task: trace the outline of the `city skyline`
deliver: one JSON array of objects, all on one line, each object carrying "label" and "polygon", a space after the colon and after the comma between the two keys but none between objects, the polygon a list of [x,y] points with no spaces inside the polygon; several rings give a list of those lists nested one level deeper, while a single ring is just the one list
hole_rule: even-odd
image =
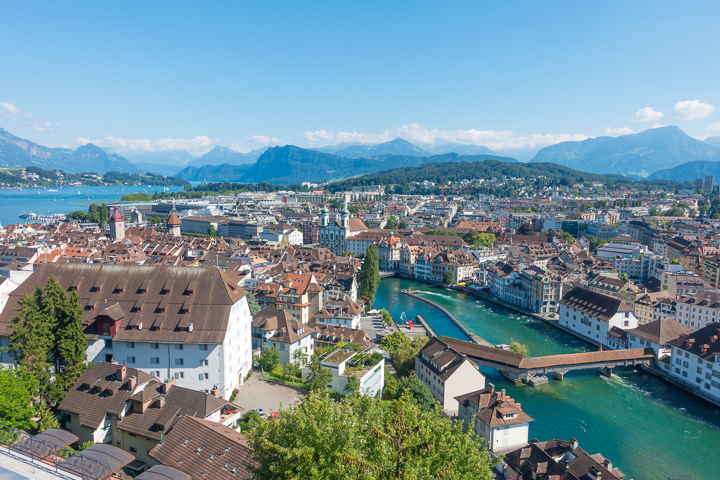
[{"label": "city skyline", "polygon": [[599,6],[559,3],[518,8],[460,3],[439,6],[431,3],[386,5],[372,2],[359,5],[312,4],[241,5],[223,4],[199,11],[183,4],[124,5],[120,7],[90,4],[71,10],[51,3],[5,5],[6,24],[0,36],[6,48],[0,54],[9,71],[0,78],[0,127],[43,145],[74,147],[90,142],[129,155],[145,152],[184,150],[199,155],[220,144],[242,152],[282,143],[310,147],[341,143],[380,143],[399,137],[420,145],[459,143],[483,145],[500,152],[531,151],[562,141],[639,132],[657,125],[676,125],[697,139],[720,135],[719,94],[713,82],[719,67],[709,61],[720,36],[712,24],[720,7],[707,1],[690,5],[612,2]]}]

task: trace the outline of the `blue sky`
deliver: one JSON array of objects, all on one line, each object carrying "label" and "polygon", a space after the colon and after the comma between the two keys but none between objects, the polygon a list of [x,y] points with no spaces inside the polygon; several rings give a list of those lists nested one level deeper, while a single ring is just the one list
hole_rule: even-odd
[{"label": "blue sky", "polygon": [[482,144],[497,150],[535,149],[559,141],[645,130],[655,124],[677,125],[694,137],[720,135],[720,28],[720,2],[477,2],[368,1],[290,2],[107,2],[23,2],[3,2],[0,39],[0,127],[42,144],[74,146],[89,141],[127,153],[184,149],[200,154],[218,143],[243,151],[275,143],[308,146],[354,141],[375,143],[399,136],[419,144],[456,142]]}]

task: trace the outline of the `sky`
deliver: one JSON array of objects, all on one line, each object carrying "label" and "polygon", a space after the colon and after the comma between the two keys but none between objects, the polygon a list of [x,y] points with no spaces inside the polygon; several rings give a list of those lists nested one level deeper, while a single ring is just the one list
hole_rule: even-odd
[{"label": "sky", "polygon": [[3,2],[0,26],[0,128],[43,145],[74,148],[89,142],[127,154],[180,150],[201,154],[218,144],[243,152],[278,143],[308,147],[347,142],[378,143],[400,137],[425,147],[448,143],[481,144],[499,152],[531,151],[562,141],[638,132],[660,125],[676,125],[697,139],[720,135],[720,2],[618,1],[594,2],[315,1],[251,2]]}]

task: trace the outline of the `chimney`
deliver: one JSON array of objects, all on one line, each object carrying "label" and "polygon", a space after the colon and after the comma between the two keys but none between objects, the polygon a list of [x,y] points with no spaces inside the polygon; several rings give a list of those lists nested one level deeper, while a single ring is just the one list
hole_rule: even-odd
[{"label": "chimney", "polygon": [[612,462],[610,460],[606,459],[604,461],[604,465],[606,469],[610,472],[612,472],[613,466]]},{"label": "chimney", "polygon": [[490,393],[493,394],[494,392],[494,384],[490,383],[488,383],[488,387],[490,388]]},{"label": "chimney", "polygon": [[157,408],[161,408],[164,406],[165,400],[165,396],[159,396],[157,400],[155,405]]},{"label": "chimney", "polygon": [[167,394],[172,386],[176,385],[176,378],[172,378],[167,381],[161,386],[161,391],[163,394]]},{"label": "chimney", "polygon": [[602,476],[600,471],[598,469],[591,465],[588,470],[588,475],[591,479],[596,480],[601,480]]},{"label": "chimney", "polygon": [[216,385],[210,392],[213,396],[218,397],[220,397],[220,390]]},{"label": "chimney", "polygon": [[571,438],[571,443],[570,441],[573,450],[577,449],[579,444],[576,438],[572,437],[574,438]]},{"label": "chimney", "polygon": [[125,378],[126,372],[126,367],[123,361],[123,365],[118,367],[116,373],[116,377],[117,381],[121,381]]},{"label": "chimney", "polygon": [[704,343],[701,347],[701,349],[702,353],[706,353],[709,349],[709,345],[705,344]]},{"label": "chimney", "polygon": [[503,400],[506,394],[506,390],[504,389],[502,389],[501,391],[501,395],[500,399]]},{"label": "chimney", "polygon": [[137,384],[137,380],[136,376],[132,375],[131,375],[128,381],[128,384],[130,391],[133,391]]}]

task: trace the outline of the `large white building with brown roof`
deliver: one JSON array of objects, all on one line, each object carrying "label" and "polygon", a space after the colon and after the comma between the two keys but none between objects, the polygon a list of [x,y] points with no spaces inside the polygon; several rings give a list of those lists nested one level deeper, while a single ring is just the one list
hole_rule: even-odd
[{"label": "large white building with brown roof", "polygon": [[622,301],[613,297],[579,287],[575,287],[566,294],[560,302],[559,317],[560,325],[574,332],[579,336],[586,339],[592,343],[599,344],[606,341],[608,331],[614,327],[624,330],[636,329],[639,321],[632,308]]},{"label": "large white building with brown roof", "polygon": [[266,348],[274,347],[279,351],[281,364],[286,365],[294,361],[296,352],[301,351],[307,359],[313,354],[313,341],[312,334],[314,330],[293,316],[289,312],[272,308],[265,308],[253,316],[252,327],[253,349],[260,349],[262,354]]},{"label": "large white building with brown roof", "polygon": [[[118,361],[163,379],[175,378],[180,386],[207,392],[217,388],[222,398],[229,398],[233,391],[240,386],[252,367],[251,334],[251,315],[244,290],[220,270],[213,268],[91,264],[52,264],[42,265],[30,278],[14,291],[0,316],[0,346],[7,347],[12,329],[11,322],[21,295],[32,291],[37,284],[44,289],[50,275],[54,276],[66,292],[77,292],[83,315],[84,332],[88,343],[87,362]],[[13,357],[6,351],[0,351],[0,363],[13,363]]]}]

